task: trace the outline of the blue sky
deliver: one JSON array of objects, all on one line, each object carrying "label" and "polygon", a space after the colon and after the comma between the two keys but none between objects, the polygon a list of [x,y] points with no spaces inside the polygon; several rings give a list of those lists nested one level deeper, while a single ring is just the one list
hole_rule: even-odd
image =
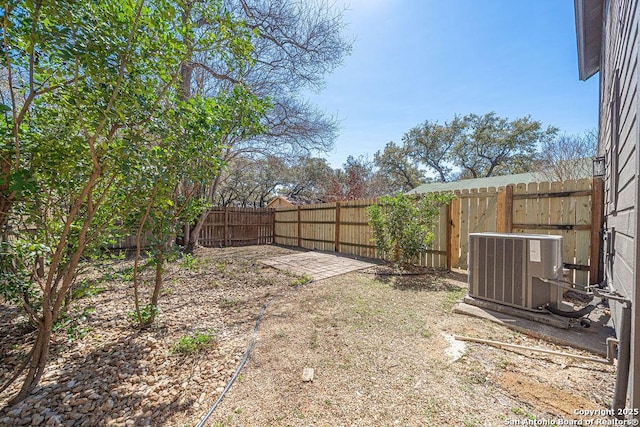
[{"label": "blue sky", "polygon": [[427,120],[445,122],[459,114],[496,112],[500,116],[514,119],[528,115],[546,125],[553,125],[570,134],[596,128],[598,113],[598,77],[583,82],[578,79],[573,0],[336,0],[336,7],[345,7],[346,37],[354,40],[353,52],[327,80],[325,89],[309,97],[319,108],[340,118],[340,131],[333,150],[325,156],[333,167],[340,167],[349,155],[372,155],[389,141],[400,142],[404,133]]}]

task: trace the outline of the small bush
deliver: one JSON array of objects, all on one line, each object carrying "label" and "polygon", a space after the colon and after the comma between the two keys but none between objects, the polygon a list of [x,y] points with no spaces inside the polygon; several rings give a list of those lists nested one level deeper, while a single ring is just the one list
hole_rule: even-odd
[{"label": "small bush", "polygon": [[434,238],[433,229],[439,218],[440,212],[440,207],[447,204],[454,198],[453,194],[439,194],[433,193],[417,196],[409,196],[398,192],[394,197],[389,196],[381,197],[378,203],[366,208],[369,216],[369,223],[373,230],[374,241],[378,250],[383,257],[390,260],[396,265],[411,263],[419,254],[426,252]]},{"label": "small bush", "polygon": [[154,318],[160,313],[160,308],[152,304],[148,304],[141,308],[140,313],[140,319],[138,319],[138,316],[135,310],[127,313],[127,315],[133,323],[138,323],[140,327],[144,327],[149,325]]},{"label": "small bush", "polygon": [[290,284],[290,286],[294,287],[302,285],[309,283],[313,280],[311,277],[306,274],[296,277]]},{"label": "small bush", "polygon": [[192,270],[198,270],[200,267],[202,261],[199,258],[187,253],[183,255],[180,261],[180,266],[185,269]]},{"label": "small bush", "polygon": [[227,266],[226,262],[222,260],[223,261],[217,261],[214,263],[214,267],[217,272],[221,274],[224,274],[226,270]]},{"label": "small bush", "polygon": [[185,335],[172,347],[171,352],[175,354],[181,354],[185,355],[198,353],[208,348],[215,346],[217,342],[214,330],[205,332],[199,332],[194,335]]},{"label": "small bush", "polygon": [[94,329],[85,325],[90,314],[95,312],[95,307],[89,307],[82,312],[74,315],[66,314],[62,314],[52,327],[52,332],[57,333],[66,332],[68,342],[72,342],[83,338]]},{"label": "small bush", "polygon": [[86,297],[91,297],[97,295],[106,291],[108,289],[104,286],[99,286],[95,283],[86,279],[81,281],[77,284],[71,288],[71,295],[73,300],[80,299]]}]

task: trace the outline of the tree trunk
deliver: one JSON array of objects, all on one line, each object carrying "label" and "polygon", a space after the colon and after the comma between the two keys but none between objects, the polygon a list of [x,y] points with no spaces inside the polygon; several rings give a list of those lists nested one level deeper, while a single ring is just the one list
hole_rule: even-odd
[{"label": "tree trunk", "polygon": [[[152,306],[157,307],[158,303],[159,294],[162,286],[163,280],[162,276],[163,270],[163,266],[164,258],[162,252],[158,252],[156,256],[155,277],[155,281],[154,288],[152,296],[151,301]],[[154,310],[150,323],[152,324],[155,317],[155,312]]]},{"label": "tree trunk", "polygon": [[[186,253],[192,253],[199,244],[199,235],[202,228],[208,216],[208,211],[204,211],[200,216],[193,230],[191,230],[188,242],[185,245],[185,249],[184,249]],[[210,189],[209,200],[213,201],[213,198],[217,190],[220,180],[220,174],[219,172]]]},{"label": "tree trunk", "polygon": [[183,231],[182,246],[185,247],[188,245],[191,239],[190,237],[191,229],[191,224],[188,223],[183,226]]},{"label": "tree trunk", "polygon": [[38,334],[34,343],[30,362],[26,377],[20,390],[17,395],[12,398],[8,403],[9,406],[13,406],[28,397],[38,384],[44,372],[50,346],[51,332],[53,322],[51,316],[46,316],[38,325]]},{"label": "tree trunk", "polygon": [[400,261],[400,246],[398,242],[396,242],[394,249],[394,263],[398,265],[399,265]]},{"label": "tree trunk", "polygon": [[205,210],[200,216],[194,228],[189,232],[189,238],[186,242],[184,249],[185,253],[193,254],[196,247],[199,246],[199,235],[202,228],[208,216],[209,211]]},{"label": "tree trunk", "polygon": [[2,159],[0,162],[0,235],[5,236],[8,226],[8,221],[9,213],[14,196],[10,190],[10,184],[9,179],[11,172],[11,163],[7,160]]}]

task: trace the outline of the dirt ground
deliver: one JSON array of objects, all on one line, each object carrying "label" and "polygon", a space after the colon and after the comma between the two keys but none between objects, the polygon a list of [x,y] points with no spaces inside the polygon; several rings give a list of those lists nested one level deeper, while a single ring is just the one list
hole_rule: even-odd
[{"label": "dirt ground", "polygon": [[[200,250],[196,260],[169,265],[157,324],[146,332],[133,329],[126,313],[132,309],[132,290],[126,279],[127,261],[110,262],[91,291],[77,302],[70,321],[56,333],[50,364],[38,390],[21,405],[0,410],[0,425],[158,425],[177,426],[197,424],[210,409],[236,369],[253,334],[256,316],[265,303],[271,301],[260,321],[256,343],[244,369],[206,424],[210,426],[368,426],[373,425],[432,426],[447,425],[476,426],[514,425],[525,420],[599,419],[604,417],[577,415],[582,411],[605,410],[611,401],[615,372],[612,366],[519,350],[512,351],[452,340],[451,335],[463,335],[580,354],[589,354],[528,337],[491,322],[452,313],[451,306],[466,293],[465,277],[459,274],[428,272],[411,276],[382,275],[380,266],[307,284],[294,275],[261,265],[259,260],[295,252],[278,246]],[[6,378],[28,348],[16,335],[31,334],[19,312],[0,304],[0,379]],[[199,354],[181,355],[171,350],[182,337],[197,332],[215,330],[216,345]],[[314,369],[313,382],[303,381],[303,368]],[[13,389],[0,395],[0,408],[4,406]]]}]

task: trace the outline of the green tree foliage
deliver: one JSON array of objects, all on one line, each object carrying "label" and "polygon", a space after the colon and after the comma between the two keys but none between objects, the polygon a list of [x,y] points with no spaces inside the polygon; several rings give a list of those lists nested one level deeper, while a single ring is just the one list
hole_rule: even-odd
[{"label": "green tree foliage", "polygon": [[406,192],[426,182],[424,171],[420,170],[417,165],[417,161],[409,155],[409,148],[403,145],[399,146],[392,142],[388,142],[383,151],[376,152],[374,156],[374,163],[377,168],[378,175],[383,179],[385,188],[388,193],[395,193],[399,191]]},{"label": "green tree foliage", "polygon": [[375,244],[381,255],[386,259],[390,259],[395,265],[408,264],[415,260],[417,256],[428,249],[434,238],[433,229],[439,217],[441,206],[448,204],[454,196],[450,194],[431,193],[417,197],[408,196],[398,192],[395,196],[387,196],[381,197],[378,203],[368,207],[369,223],[373,230]]},{"label": "green tree foliage", "polygon": [[413,128],[403,136],[404,148],[411,158],[436,173],[438,181],[445,182],[449,181],[452,175],[452,168],[453,164],[452,153],[455,147],[465,143],[465,139],[464,135],[466,127],[465,120],[459,116],[455,116],[451,122],[446,122],[442,125],[437,122],[426,121],[421,125]]},{"label": "green tree foliage", "polygon": [[[551,140],[557,134],[557,129],[553,127],[544,128],[540,122],[532,120],[529,116],[512,120],[500,117],[493,112],[482,115],[470,114],[463,117],[457,116],[451,121],[443,124],[428,121],[404,134],[403,141],[409,156],[435,173],[439,181],[446,182],[454,178],[475,178],[526,172],[535,170],[539,155],[537,148]],[[452,172],[456,169],[460,171],[457,176]]]},{"label": "green tree foliage", "polygon": [[5,1],[0,17],[2,25],[0,71],[9,84],[0,88],[0,245],[1,256],[0,293],[20,306],[38,329],[33,348],[12,378],[0,387],[0,393],[26,369],[26,379],[12,404],[26,397],[37,384],[45,368],[53,324],[60,318],[80,264],[90,249],[99,247],[116,226],[131,225],[137,228],[139,240],[143,232],[155,233],[152,243],[157,270],[161,272],[166,242],[176,233],[176,225],[198,214],[202,204],[191,189],[220,168],[221,134],[248,136],[260,131],[259,119],[269,105],[238,85],[207,98],[179,101],[180,66],[191,58],[192,51],[205,51],[230,67],[249,69],[254,32],[223,9],[221,1],[111,0],[97,2]]},{"label": "green tree foliage", "polygon": [[[127,183],[118,188],[121,207],[127,206],[123,218],[124,230],[136,229],[136,252],[133,272],[135,309],[139,325],[143,327],[153,323],[157,309],[158,298],[161,289],[164,262],[175,252],[174,243],[184,224],[192,222],[210,206],[206,199],[198,196],[198,190],[216,177],[222,167],[220,142],[224,136],[233,133],[247,135],[260,132],[264,129],[259,123],[262,115],[267,109],[268,103],[257,100],[241,86],[237,86],[229,93],[223,93],[214,98],[193,97],[185,101],[177,101],[174,108],[166,112],[160,126],[153,129],[157,139],[154,144],[139,146],[135,158],[130,159],[126,175]],[[142,246],[148,247],[147,254],[151,256],[155,270],[153,289],[149,303],[145,307],[151,315],[143,317],[138,293],[140,278],[138,265]],[[143,235],[148,237],[142,240]]]},{"label": "green tree foliage", "polygon": [[462,169],[461,178],[477,178],[526,172],[534,170],[538,155],[537,146],[551,139],[557,133],[557,129],[553,127],[543,128],[540,122],[531,120],[530,116],[511,120],[499,117],[494,113],[488,113],[481,116],[472,114],[465,117],[467,131],[464,139],[452,149],[452,161]]}]

